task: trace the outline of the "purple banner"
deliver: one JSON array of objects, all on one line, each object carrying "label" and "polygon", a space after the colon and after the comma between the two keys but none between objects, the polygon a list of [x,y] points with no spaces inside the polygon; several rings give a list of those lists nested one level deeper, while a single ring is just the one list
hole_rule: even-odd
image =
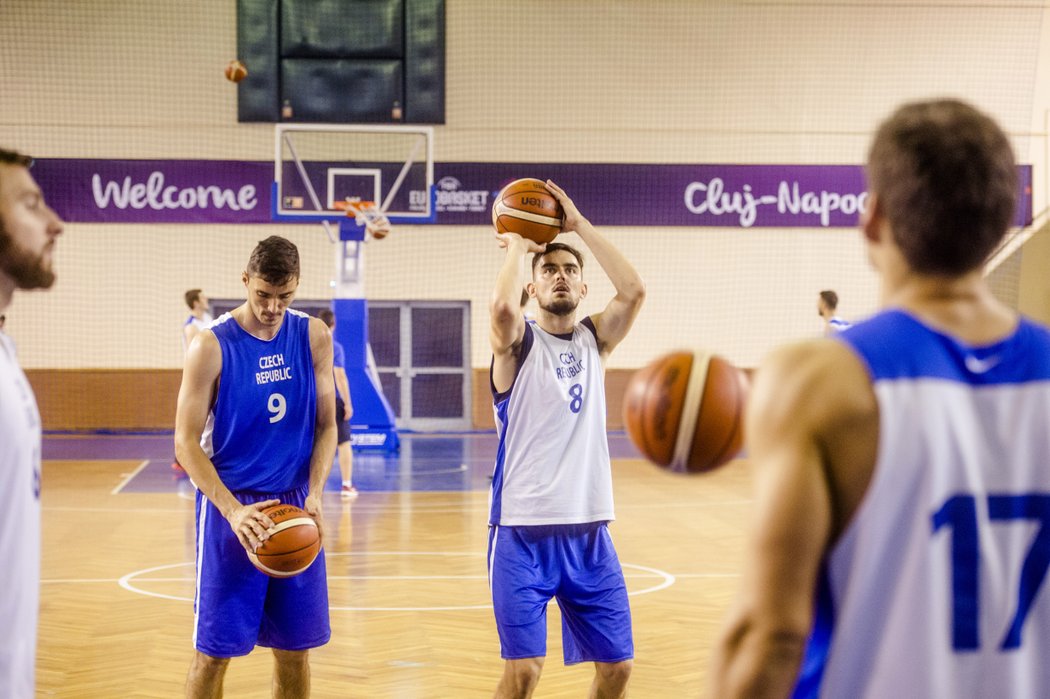
[{"label": "purple banner", "polygon": [[[489,225],[493,198],[507,182],[523,177],[549,178],[565,188],[584,214],[598,225],[635,226],[853,228],[866,201],[862,167],[850,165],[720,165],[437,163],[435,167],[437,223],[445,225]],[[272,163],[247,161],[174,160],[155,161],[117,160],[40,159],[32,170],[52,206],[67,221],[102,223],[272,223]],[[1015,225],[1026,225],[1032,218],[1032,167],[1019,167],[1021,189]],[[405,192],[417,204],[422,193]]]},{"label": "purple banner", "polygon": [[583,213],[597,225],[748,227],[854,227],[866,198],[862,168],[855,166],[686,165],[564,164],[541,165],[515,164],[447,164],[436,170],[438,223],[482,223],[492,204],[482,205],[482,188],[497,183],[493,196],[503,184],[520,177],[550,178],[566,190]]},{"label": "purple banner", "polygon": [[[490,221],[492,200],[505,183],[523,177],[549,178],[564,188],[584,214],[596,225],[722,227],[817,227],[854,228],[867,198],[862,166],[839,165],[678,165],[437,163],[435,169],[438,224],[482,225]],[[1019,166],[1020,195],[1014,225],[1027,225],[1032,219],[1032,166]]]},{"label": "purple banner", "polygon": [[274,164],[263,162],[198,160],[121,160],[37,159],[31,172],[41,186],[50,205],[67,221],[95,223],[272,223],[270,205]]}]

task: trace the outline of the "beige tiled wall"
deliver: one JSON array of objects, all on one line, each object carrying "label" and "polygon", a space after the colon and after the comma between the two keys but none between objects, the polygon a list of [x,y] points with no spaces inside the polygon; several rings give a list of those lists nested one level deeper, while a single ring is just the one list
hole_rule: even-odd
[{"label": "beige tiled wall", "polygon": [[[437,127],[436,156],[439,161],[697,163],[861,163],[872,128],[897,102],[934,95],[955,95],[974,101],[998,117],[1011,134],[1021,160],[1036,165],[1036,211],[1045,205],[1047,42],[1043,3],[789,2],[748,3],[675,0],[539,0],[532,2],[447,0],[447,124]],[[224,64],[236,54],[234,1],[6,0],[0,4],[0,143],[40,156],[99,158],[186,158],[266,160],[273,156],[271,127],[236,123],[236,90],[221,77]],[[181,292],[197,285],[216,297],[241,295],[239,274],[255,241],[276,232],[296,240],[304,254],[301,296],[326,298],[335,269],[334,250],[317,226],[118,226],[69,224],[58,251],[59,284],[49,293],[18,294],[7,320],[27,367],[173,368],[182,362],[177,329],[184,316]],[[639,366],[661,351],[688,344],[709,347],[751,366],[776,342],[819,333],[814,297],[822,287],[839,290],[846,316],[861,316],[876,308],[878,290],[856,233],[851,230],[616,228],[606,232],[636,263],[648,283],[649,299],[633,333],[612,358],[612,367]],[[487,298],[501,255],[485,228],[405,227],[366,251],[366,294],[381,299],[469,299],[473,303],[473,366],[487,366]],[[593,265],[585,312],[599,311],[612,288]]]}]

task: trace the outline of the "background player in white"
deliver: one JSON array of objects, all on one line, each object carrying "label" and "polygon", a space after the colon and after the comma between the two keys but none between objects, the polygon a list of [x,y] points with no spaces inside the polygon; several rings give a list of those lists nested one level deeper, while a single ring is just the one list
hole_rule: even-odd
[{"label": "background player in white", "polygon": [[[187,306],[190,310],[190,314],[182,325],[182,339],[184,354],[189,346],[200,331],[213,321],[209,299],[201,289],[190,289],[185,292],[184,299]],[[173,472],[180,478],[185,478],[185,471],[175,459],[171,465]]]},{"label": "background player in white", "polygon": [[209,299],[201,289],[190,289],[184,294],[185,301],[191,313],[184,322],[182,330],[185,350],[201,330],[213,321]]},{"label": "background player in white", "polygon": [[[40,530],[41,426],[39,413],[33,392],[17,361],[14,344],[5,334],[0,333],[0,562],[0,663],[0,697],[33,697],[35,692],[35,667],[40,571]],[[16,152],[0,149],[0,315],[10,305],[15,289],[49,288],[55,280],[51,255],[64,226],[56,213],[47,206],[41,191],[29,172],[31,159]]]},{"label": "background player in white", "polygon": [[1050,594],[1044,585],[1050,556],[1050,333],[997,301],[982,275],[983,263],[1008,230],[1016,201],[1017,172],[1007,137],[991,119],[961,102],[946,100],[904,105],[878,128],[868,158],[869,203],[860,223],[868,254],[882,280],[881,313],[832,337],[775,350],[757,374],[746,417],[747,450],[756,472],[756,514],[739,596],[717,648],[710,677],[711,697],[835,697],[1050,697]]},{"label": "background player in white", "polygon": [[837,310],[839,299],[837,293],[832,290],[824,290],[819,293],[817,303],[818,313],[824,322],[824,335],[827,336],[845,329],[851,325],[848,321],[837,315]]},{"label": "background player in white", "polygon": [[[587,292],[581,255],[569,246],[553,243],[543,247],[512,233],[496,235],[500,245],[508,250],[491,299],[492,387],[501,448],[493,476],[490,520],[489,575],[505,667],[495,697],[529,697],[537,686],[546,654],[546,606],[556,596],[563,616],[565,663],[595,662],[596,672],[590,696],[625,697],[633,659],[630,613],[622,571],[605,524],[613,518],[611,471],[605,427],[604,365],[608,356],[628,332],[644,300],[644,283],[628,260],[583,217],[566,193],[548,180],[547,187],[560,201],[566,214],[562,230],[577,232],[617,290],[603,311],[576,323],[576,308]],[[536,322],[526,323],[522,313],[522,289],[525,285],[528,253],[535,253],[527,290],[537,301]]]},{"label": "background player in white", "polygon": [[330,636],[324,551],[305,572],[291,578],[271,579],[254,569],[246,554],[264,542],[273,523],[261,510],[278,502],[299,506],[312,515],[321,531],[323,490],[334,456],[336,437],[331,336],[324,322],[289,308],[299,284],[299,253],[290,241],[274,235],[257,244],[242,275],[248,300],[200,332],[188,351],[176,417],[176,454],[197,488],[197,571],[194,630],[195,653],[187,682],[188,697],[219,697],[229,658],[248,654],[257,644],[274,649],[273,696],[278,697],[308,697],[310,684],[308,650],[326,643]]}]

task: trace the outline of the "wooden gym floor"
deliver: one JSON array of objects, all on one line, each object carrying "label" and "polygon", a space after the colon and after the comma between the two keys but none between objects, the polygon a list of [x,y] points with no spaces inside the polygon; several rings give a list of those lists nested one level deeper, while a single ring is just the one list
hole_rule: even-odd
[{"label": "wooden gym floor", "polygon": [[[333,636],[330,644],[312,652],[313,696],[405,699],[490,697],[503,668],[486,585],[487,484],[496,442],[492,433],[461,436],[408,436],[398,457],[355,455],[355,479],[363,494],[347,505],[332,491],[325,502],[326,538]],[[191,487],[170,472],[170,437],[46,438],[43,475],[43,553],[37,684],[40,697],[180,697],[192,653],[193,507]],[[745,520],[751,505],[750,472],[743,460],[704,477],[669,475],[640,460],[622,435],[613,434],[611,440],[618,520],[610,526],[627,577],[633,611],[636,655],[630,695],[637,699],[696,696],[703,684],[713,639],[735,590]],[[548,611],[548,658],[535,697],[585,697],[594,672],[592,665],[563,666],[557,604]],[[268,649],[257,649],[249,656],[232,660],[226,682],[226,697],[268,697],[272,662]]]}]

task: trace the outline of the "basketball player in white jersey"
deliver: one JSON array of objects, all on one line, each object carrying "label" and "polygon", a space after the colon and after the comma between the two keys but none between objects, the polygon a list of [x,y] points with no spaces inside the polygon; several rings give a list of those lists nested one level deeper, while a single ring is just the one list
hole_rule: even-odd
[{"label": "basketball player in white jersey", "polygon": [[832,290],[824,290],[819,293],[817,306],[818,310],[818,315],[824,320],[824,335],[829,336],[850,327],[851,323],[837,314],[838,296],[836,292]]},{"label": "basketball player in white jersey", "polygon": [[[0,332],[0,562],[0,629],[0,697],[32,697],[35,693],[35,662],[39,600],[40,554],[41,423],[35,396],[17,361],[14,344],[8,336]],[[62,220],[46,204],[42,193],[28,171],[32,159],[15,152],[0,149],[0,315],[9,307],[15,289],[49,288],[56,278],[52,268],[52,251],[63,228]]]},{"label": "basketball player in white jersey", "polygon": [[[576,309],[587,292],[580,252],[555,242],[543,247],[512,233],[496,235],[507,253],[490,302],[492,359],[491,379],[500,446],[493,477],[490,518],[489,577],[505,669],[495,697],[530,697],[538,682],[546,654],[546,607],[552,596],[558,600],[563,620],[564,659],[566,663],[595,662],[596,672],[590,696],[625,697],[634,657],[630,613],[622,571],[605,525],[614,518],[611,473],[605,423],[604,366],[609,355],[629,331],[645,297],[643,281],[626,258],[583,217],[565,192],[548,180],[547,187],[562,204],[565,214],[562,230],[577,232],[617,290],[603,311],[577,322]],[[522,315],[522,287],[537,301],[536,321],[527,322]],[[529,253],[533,254],[531,276],[525,278]]]},{"label": "basketball player in white jersey", "polygon": [[183,344],[184,350],[188,348],[198,333],[213,321],[209,299],[201,289],[192,289],[185,292],[185,302],[190,310],[190,314],[183,324]]},{"label": "basketball player in white jersey", "polygon": [[982,275],[983,264],[1010,226],[1017,195],[1016,169],[1008,140],[994,121],[962,102],[945,100],[905,105],[879,127],[869,154],[867,170],[870,198],[860,224],[868,254],[882,280],[881,313],[830,338],[793,345],[774,352],[758,372],[748,408],[746,433],[757,482],[756,512],[740,594],[719,642],[709,680],[711,697],[1050,697],[1050,592],[1046,584],[1050,546],[1050,332],[997,301]]},{"label": "basketball player in white jersey", "polygon": [[[183,324],[182,329],[182,339],[184,354],[189,347],[195,337],[214,320],[210,310],[210,301],[201,289],[191,289],[185,292],[184,298],[187,305],[190,310],[190,314]],[[175,459],[171,464],[171,468],[176,476],[182,478],[186,477],[185,469]]]}]

